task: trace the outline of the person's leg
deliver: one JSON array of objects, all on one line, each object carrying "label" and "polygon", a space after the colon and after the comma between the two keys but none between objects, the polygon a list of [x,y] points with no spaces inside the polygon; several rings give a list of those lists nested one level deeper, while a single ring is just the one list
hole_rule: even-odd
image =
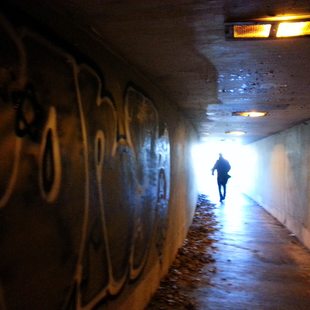
[{"label": "person's leg", "polygon": [[221,202],[223,199],[221,189],[221,184],[219,180],[218,180],[217,184],[218,182],[218,188],[220,199]]},{"label": "person's leg", "polygon": [[223,195],[222,196],[224,200],[226,197],[226,184],[221,185],[223,186]]},{"label": "person's leg", "polygon": [[218,187],[220,199],[221,202],[224,198],[223,199],[222,188],[222,184],[218,179]]}]

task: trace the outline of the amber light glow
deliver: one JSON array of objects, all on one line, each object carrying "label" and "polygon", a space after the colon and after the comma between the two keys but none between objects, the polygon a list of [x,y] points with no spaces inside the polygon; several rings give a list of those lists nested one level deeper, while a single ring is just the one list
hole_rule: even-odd
[{"label": "amber light glow", "polygon": [[278,30],[276,36],[279,37],[286,37],[301,36],[310,35],[310,22],[306,21],[308,22],[281,22],[278,27]]},{"label": "amber light glow", "polygon": [[255,20],[260,21],[269,22],[273,21],[275,22],[284,21],[288,21],[295,20],[293,21],[301,20],[305,20],[310,19],[310,15],[277,15],[279,16],[269,17],[258,18]]},{"label": "amber light glow", "polygon": [[235,116],[254,117],[252,118],[259,117],[263,117],[267,115],[267,112],[259,111],[243,111],[241,112],[233,112],[232,114]]},{"label": "amber light glow", "polygon": [[270,39],[296,37],[301,37],[310,36],[310,15],[283,15],[279,16],[258,18],[252,20],[235,22],[227,22],[225,28],[226,38],[229,39]]},{"label": "amber light glow", "polygon": [[270,33],[271,25],[272,24],[254,24],[252,25],[234,25],[233,28],[233,34],[234,38],[268,38]]}]

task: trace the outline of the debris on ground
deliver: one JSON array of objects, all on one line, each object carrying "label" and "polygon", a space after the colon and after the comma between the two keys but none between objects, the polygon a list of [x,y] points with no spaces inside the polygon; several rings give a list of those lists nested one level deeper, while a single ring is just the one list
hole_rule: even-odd
[{"label": "debris on ground", "polygon": [[215,205],[209,202],[206,195],[199,195],[199,196],[192,224],[189,229],[188,233],[183,245],[178,251],[177,255],[166,276],[161,282],[159,288],[146,308],[148,310],[183,309],[196,309],[195,302],[190,296],[190,291],[198,287],[203,278],[204,285],[208,284],[208,278],[206,274],[203,270],[209,263],[211,268],[207,268],[207,273],[212,273],[216,272],[215,268],[210,265],[215,261],[211,253],[216,249],[213,245],[214,241],[214,233],[217,229],[217,222],[213,210]]}]

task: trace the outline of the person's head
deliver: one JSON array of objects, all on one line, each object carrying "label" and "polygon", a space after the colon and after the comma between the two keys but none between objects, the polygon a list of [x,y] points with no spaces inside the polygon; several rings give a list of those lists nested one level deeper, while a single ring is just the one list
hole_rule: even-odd
[{"label": "person's head", "polygon": [[219,158],[223,158],[223,157],[222,153],[219,153]]}]

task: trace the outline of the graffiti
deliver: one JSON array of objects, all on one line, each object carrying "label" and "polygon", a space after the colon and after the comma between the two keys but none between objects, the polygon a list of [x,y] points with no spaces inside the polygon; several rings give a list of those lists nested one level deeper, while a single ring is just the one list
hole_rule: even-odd
[{"label": "graffiti", "polygon": [[19,137],[23,137],[27,135],[35,141],[39,138],[40,127],[44,120],[44,115],[43,115],[41,106],[38,104],[35,92],[32,85],[30,84],[22,91],[14,91],[12,94],[12,101],[14,105],[16,111],[15,122],[15,134]]},{"label": "graffiti", "polygon": [[0,137],[1,153],[1,169],[0,190],[0,208],[3,208],[9,200],[16,183],[20,160],[21,141],[12,130],[6,130],[15,123],[15,112],[12,108],[13,105],[10,94],[15,90],[24,88],[26,79],[26,67],[25,50],[21,40],[16,34],[14,30],[5,19],[0,17],[0,26],[2,30],[1,37],[2,45],[8,47],[1,53],[0,68],[0,96],[1,102],[0,106],[1,120],[0,127],[1,133]]},{"label": "graffiti", "polygon": [[164,243],[167,230],[168,212],[168,202],[170,194],[170,147],[169,136],[167,128],[165,124],[161,124],[159,128],[159,136],[157,144],[158,165],[159,169],[158,174],[157,199],[156,219],[157,223],[157,229],[156,244],[158,251],[160,261],[162,261]]},{"label": "graffiti", "polygon": [[60,188],[61,180],[61,164],[60,151],[59,140],[57,130],[57,113],[54,107],[50,107],[48,114],[48,118],[46,124],[46,126],[43,132],[43,136],[41,145],[42,147],[40,151],[40,166],[42,167],[39,182],[42,196],[46,201],[50,203],[56,200],[58,196]]},{"label": "graffiti", "polygon": [[9,309],[92,309],[99,303],[105,302],[110,296],[118,294],[125,285],[140,278],[148,261],[151,248],[156,248],[161,260],[166,232],[170,183],[170,144],[167,126],[161,122],[153,101],[137,87],[131,84],[124,90],[123,102],[116,102],[107,90],[101,74],[87,64],[77,64],[74,57],[25,28],[19,32],[1,16],[0,21],[0,40],[6,44],[0,51],[0,143],[1,147],[0,162],[0,251],[7,254],[0,257],[0,305]]},{"label": "graffiti", "polygon": [[156,206],[156,188],[158,180],[153,176],[157,174],[156,150],[155,148],[158,135],[158,118],[156,110],[149,99],[144,95],[130,86],[126,91],[125,96],[126,137],[128,138],[129,144],[135,153],[135,162],[133,163],[136,170],[137,184],[136,206],[134,210],[134,233],[132,241],[133,247],[131,253],[131,265],[130,276],[134,280],[139,274],[144,266],[146,261],[148,251],[148,247],[152,240],[154,225],[154,218]]}]

